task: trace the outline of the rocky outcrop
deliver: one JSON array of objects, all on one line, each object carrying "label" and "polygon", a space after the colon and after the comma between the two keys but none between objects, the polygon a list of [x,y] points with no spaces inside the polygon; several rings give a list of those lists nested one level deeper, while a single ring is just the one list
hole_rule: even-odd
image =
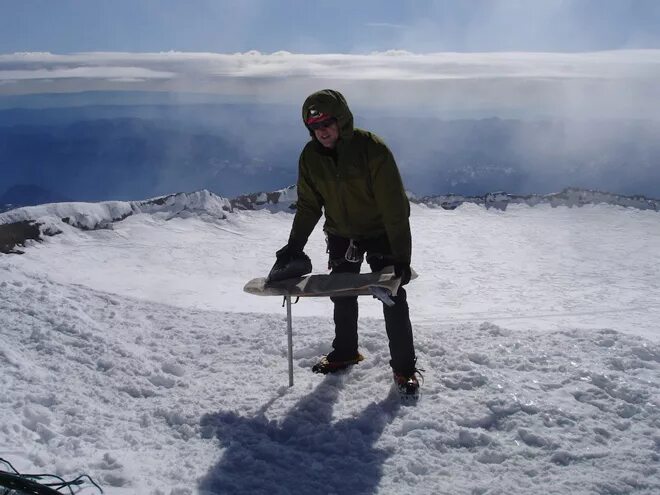
[{"label": "rocky outcrop", "polygon": [[0,253],[9,254],[23,254],[22,250],[18,249],[19,246],[24,247],[27,241],[31,240],[40,241],[43,235],[56,235],[62,231],[51,229],[41,229],[38,223],[25,220],[8,224],[0,224]]},{"label": "rocky outcrop", "polygon": [[504,211],[511,204],[524,204],[531,206],[542,204],[548,204],[554,207],[562,206],[569,207],[578,207],[588,205],[604,204],[635,208],[642,210],[660,211],[660,200],[648,198],[643,196],[627,196],[599,191],[574,188],[568,188],[560,192],[544,195],[518,195],[501,192],[488,193],[483,196],[440,195],[434,196],[427,196],[420,198],[411,197],[411,202],[451,210],[455,209],[463,203],[471,203]]}]

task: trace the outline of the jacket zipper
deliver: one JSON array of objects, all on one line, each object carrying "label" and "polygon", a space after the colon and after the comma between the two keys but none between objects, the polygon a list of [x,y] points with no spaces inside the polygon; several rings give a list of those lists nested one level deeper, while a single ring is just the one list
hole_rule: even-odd
[{"label": "jacket zipper", "polygon": [[345,200],[346,198],[344,192],[345,188],[342,184],[340,171],[341,171],[340,163],[339,158],[339,152],[337,152],[337,157],[335,163],[336,169],[336,173],[335,175],[337,183],[337,190],[339,195],[339,199],[344,215],[344,220],[349,232],[350,237],[353,237],[352,225],[349,219],[349,215]]}]

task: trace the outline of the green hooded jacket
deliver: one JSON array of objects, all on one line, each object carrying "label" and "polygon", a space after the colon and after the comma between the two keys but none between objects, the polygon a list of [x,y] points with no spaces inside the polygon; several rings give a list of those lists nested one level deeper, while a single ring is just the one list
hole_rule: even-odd
[{"label": "green hooded jacket", "polygon": [[410,207],[394,157],[386,145],[374,134],[353,127],[353,117],[345,99],[338,91],[323,90],[310,95],[303,104],[302,113],[303,123],[307,120],[311,108],[336,118],[340,129],[340,136],[334,151],[325,148],[316,140],[311,130],[312,140],[305,146],[300,156],[297,189],[298,199],[296,212],[289,240],[289,246],[302,250],[323,212],[325,216],[324,232],[356,240],[387,236],[395,262],[410,264],[411,254],[411,237],[409,221]]}]

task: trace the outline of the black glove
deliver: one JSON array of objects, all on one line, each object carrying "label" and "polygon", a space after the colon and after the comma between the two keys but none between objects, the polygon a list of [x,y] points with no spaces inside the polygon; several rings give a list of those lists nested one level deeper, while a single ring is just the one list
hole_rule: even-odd
[{"label": "black glove", "polygon": [[276,261],[267,278],[267,282],[274,282],[291,278],[300,277],[311,272],[312,268],[311,259],[301,250],[295,249],[288,244],[276,252]]},{"label": "black glove", "polygon": [[276,251],[276,259],[278,263],[283,263],[285,264],[294,259],[303,255],[303,251],[292,247],[288,244]]},{"label": "black glove", "polygon": [[409,283],[411,278],[411,268],[409,264],[401,263],[396,263],[394,267],[396,277],[401,278],[401,286],[405,285]]}]

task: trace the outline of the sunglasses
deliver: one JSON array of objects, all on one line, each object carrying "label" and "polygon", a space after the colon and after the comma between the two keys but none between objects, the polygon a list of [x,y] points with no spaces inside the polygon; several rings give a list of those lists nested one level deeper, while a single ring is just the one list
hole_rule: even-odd
[{"label": "sunglasses", "polygon": [[317,130],[326,128],[330,126],[336,122],[336,118],[330,118],[322,121],[317,122],[309,124],[308,123],[308,128],[312,130]]}]

